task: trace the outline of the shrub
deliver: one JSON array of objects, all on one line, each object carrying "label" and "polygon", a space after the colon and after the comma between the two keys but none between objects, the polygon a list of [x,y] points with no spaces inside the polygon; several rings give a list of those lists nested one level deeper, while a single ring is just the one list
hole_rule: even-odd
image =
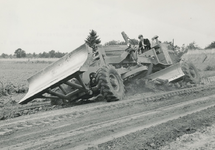
[{"label": "shrub", "polygon": [[204,49],[211,49],[215,48],[215,41],[213,42]]}]

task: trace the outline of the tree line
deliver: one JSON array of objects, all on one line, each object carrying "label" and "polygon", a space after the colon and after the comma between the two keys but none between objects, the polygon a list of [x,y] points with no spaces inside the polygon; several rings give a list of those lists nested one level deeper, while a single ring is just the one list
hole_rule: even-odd
[{"label": "tree line", "polygon": [[[173,50],[183,49],[196,50],[201,50],[202,48],[199,47],[196,43],[197,42],[192,42],[185,46],[185,45],[184,43],[181,47],[177,45],[174,45],[174,43],[169,41],[164,41],[163,43],[169,44],[168,45],[168,49]],[[95,30],[91,30],[91,33],[90,31],[89,35],[85,41],[91,48],[96,47],[94,46],[100,44],[101,40],[99,38]],[[113,45],[126,45],[126,42],[124,41],[120,41],[112,40],[110,41],[105,43],[104,46]],[[215,41],[213,42],[203,49],[212,49],[215,48]],[[136,39],[131,39],[133,44],[138,45],[139,41]]]},{"label": "tree line", "polygon": [[8,54],[2,53],[1,56],[3,58],[59,58],[63,57],[63,56],[68,53],[66,53],[58,52],[60,51],[51,50],[48,52],[44,52],[36,54],[35,52],[33,53],[26,53],[25,50],[24,50],[20,48],[19,48],[16,50],[15,51],[13,55],[11,53],[10,55]]},{"label": "tree line", "polygon": [[[63,57],[66,53],[58,52],[60,51],[50,50],[49,52],[45,52],[37,54],[35,52],[33,53],[26,53],[24,49],[19,48],[15,50],[14,55],[10,54],[10,55],[3,53],[2,53],[0,57],[5,58],[14,58],[12,57],[21,58],[59,58]],[[93,49],[94,53],[97,49],[97,47],[101,42],[101,41],[95,30],[91,30],[88,36],[85,41],[86,44]],[[183,43],[182,48],[188,49],[192,50],[196,50],[201,49],[195,42],[191,42],[191,43],[185,46]],[[126,42],[124,41],[120,41],[112,40],[110,41],[105,43],[104,46],[113,45],[126,45]],[[175,46],[173,42],[164,41],[163,43],[164,43],[168,44],[168,48],[174,50],[180,49],[182,47],[180,47],[176,45]],[[204,48],[207,49],[211,49],[215,48],[215,41]],[[138,44],[138,40],[136,39],[131,39],[134,44],[136,45]]]}]

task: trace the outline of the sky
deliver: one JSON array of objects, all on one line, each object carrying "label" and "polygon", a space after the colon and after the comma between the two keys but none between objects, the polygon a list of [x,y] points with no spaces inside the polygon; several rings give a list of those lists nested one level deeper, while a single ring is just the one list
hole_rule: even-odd
[{"label": "sky", "polygon": [[13,54],[17,48],[21,48],[28,53],[38,53],[53,50],[63,52],[69,52],[83,44],[91,29],[95,29],[103,44],[112,40],[123,41],[121,34],[123,30],[131,38],[137,38],[140,33],[146,38],[151,39],[153,36],[158,35],[160,41],[171,41],[174,39],[176,45],[181,46],[184,44],[186,45],[194,41],[201,47],[205,47],[215,40],[215,8],[214,10],[215,0],[0,0],[0,54],[2,53]]}]

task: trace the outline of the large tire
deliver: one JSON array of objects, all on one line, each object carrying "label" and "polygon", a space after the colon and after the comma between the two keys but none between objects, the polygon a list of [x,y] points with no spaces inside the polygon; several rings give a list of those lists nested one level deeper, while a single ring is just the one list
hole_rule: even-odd
[{"label": "large tire", "polygon": [[185,62],[181,63],[181,66],[182,70],[184,73],[185,74],[184,79],[185,82],[189,82],[195,84],[201,83],[200,82],[200,74],[198,72],[197,68],[190,62]]},{"label": "large tire", "polygon": [[96,81],[100,86],[100,92],[107,101],[108,102],[117,101],[123,99],[125,91],[123,81],[121,77],[115,69],[114,67],[110,66],[105,66],[99,69],[98,70],[96,74]]}]

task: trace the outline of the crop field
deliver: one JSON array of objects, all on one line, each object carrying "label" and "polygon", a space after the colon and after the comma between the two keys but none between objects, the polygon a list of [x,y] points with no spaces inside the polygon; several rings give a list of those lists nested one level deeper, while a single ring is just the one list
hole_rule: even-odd
[{"label": "crop field", "polygon": [[[194,149],[198,147],[205,149],[214,147],[214,140],[205,140],[213,137],[215,119],[214,115],[215,105],[214,84],[178,87],[165,85],[161,85],[155,88],[149,84],[145,87],[144,82],[137,82],[127,87],[127,92],[125,98],[120,101],[109,103],[105,101],[101,101],[82,103],[86,105],[75,104],[71,106],[51,105],[49,100],[45,101],[42,99],[37,101],[33,101],[25,105],[20,105],[17,103],[26,93],[28,89],[28,84],[27,79],[52,63],[58,59],[0,59],[0,76],[1,88],[6,87],[10,89],[12,86],[15,90],[20,87],[27,89],[20,93],[14,91],[5,95],[0,95],[0,149],[75,149],[79,150],[86,149],[123,149],[150,149],[155,150],[159,149],[163,150],[168,149],[183,148],[188,149],[191,147]],[[182,58],[191,61],[198,69],[201,77],[215,76],[214,53],[208,53],[200,51],[190,51]],[[194,147],[202,138],[204,139],[199,146]]]},{"label": "crop field", "polygon": [[[23,88],[21,89],[26,89],[25,92],[27,91],[28,85],[27,79],[36,73],[52,63],[52,62],[56,60],[57,59],[35,59],[31,60],[27,59],[0,59],[0,88],[1,94],[5,95],[2,97],[0,96],[1,101],[7,101],[8,98],[12,98],[13,99],[17,102],[20,100],[23,95],[24,94],[16,94],[16,92],[14,92],[14,89],[18,89]],[[11,90],[10,92],[9,90],[10,97],[7,96],[9,92],[3,94],[1,91],[3,88],[6,89]]]},{"label": "crop field", "polygon": [[[23,87],[27,89],[28,85],[27,79],[38,72],[52,63],[58,59],[54,58],[45,58],[27,59],[20,58],[22,59],[0,59],[0,88],[4,87],[9,85],[10,87],[12,85],[16,87]],[[212,51],[189,51],[188,53],[183,56],[183,59],[191,61],[198,69],[202,77],[213,76],[215,75],[215,59],[214,61],[215,53]],[[13,98],[14,97],[17,102],[23,95],[23,94],[19,95],[13,94]],[[205,71],[208,66],[209,66],[209,70]]]},{"label": "crop field", "polygon": [[[14,84],[15,85],[25,85],[27,84],[27,80],[28,78],[57,60],[56,58],[38,58],[30,59],[24,58],[20,58],[18,59],[0,59],[0,81],[4,83],[8,83],[9,82]],[[208,74],[209,76],[214,74],[215,68],[215,50],[209,51],[202,50],[196,51],[198,50],[194,51],[190,51],[186,54],[183,56],[185,60],[188,60],[192,62],[201,72],[201,74]],[[204,73],[205,69],[209,66],[213,69],[210,70],[206,73]]]},{"label": "crop field", "polygon": [[1,69],[0,76],[0,81],[4,83],[10,82],[16,85],[25,84],[27,84],[27,80],[28,78],[36,73],[54,61],[50,61],[44,60],[30,61],[22,59],[23,60],[15,59],[9,60],[5,59],[7,60],[0,60],[0,71]]}]

